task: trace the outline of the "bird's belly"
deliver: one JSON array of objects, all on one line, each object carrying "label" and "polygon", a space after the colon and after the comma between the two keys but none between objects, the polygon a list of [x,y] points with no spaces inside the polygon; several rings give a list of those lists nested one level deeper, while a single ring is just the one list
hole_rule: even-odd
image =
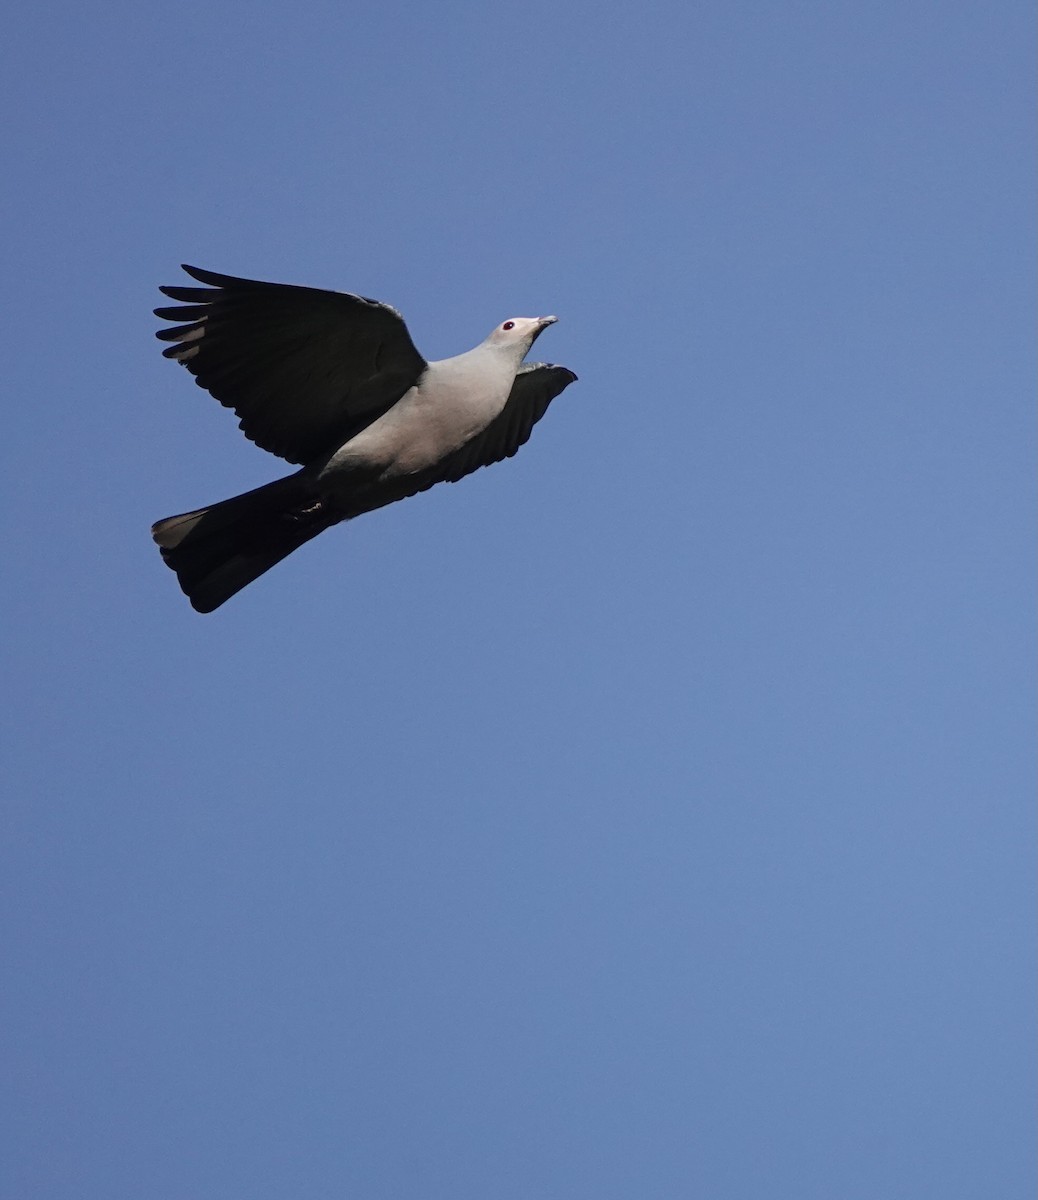
[{"label": "bird's belly", "polygon": [[427,398],[418,394],[411,403],[395,416],[389,428],[392,451],[391,461],[386,464],[386,474],[392,476],[415,473],[436,464],[479,434],[500,409],[484,402],[474,403],[441,398]]},{"label": "bird's belly", "polygon": [[333,455],[319,474],[325,479],[342,471],[370,470],[384,478],[413,474],[435,465],[483,431],[502,410],[508,397],[509,387],[504,386],[462,398],[414,387],[388,412],[358,434]]}]

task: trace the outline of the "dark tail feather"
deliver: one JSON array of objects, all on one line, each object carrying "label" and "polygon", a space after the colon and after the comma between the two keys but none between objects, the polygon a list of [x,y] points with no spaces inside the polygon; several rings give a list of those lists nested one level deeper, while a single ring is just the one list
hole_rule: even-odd
[{"label": "dark tail feather", "polygon": [[210,612],[331,524],[298,474],[275,481],[247,493],[195,511],[166,518],[152,526],[152,535],[167,565],[176,572],[181,587],[197,612]]}]

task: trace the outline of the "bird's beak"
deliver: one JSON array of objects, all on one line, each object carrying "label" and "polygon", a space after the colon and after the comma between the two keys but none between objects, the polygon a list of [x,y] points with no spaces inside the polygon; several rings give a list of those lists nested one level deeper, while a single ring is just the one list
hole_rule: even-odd
[{"label": "bird's beak", "polygon": [[557,322],[558,318],[555,316],[545,316],[537,319],[537,327],[534,333],[531,343],[536,340],[545,328]]}]

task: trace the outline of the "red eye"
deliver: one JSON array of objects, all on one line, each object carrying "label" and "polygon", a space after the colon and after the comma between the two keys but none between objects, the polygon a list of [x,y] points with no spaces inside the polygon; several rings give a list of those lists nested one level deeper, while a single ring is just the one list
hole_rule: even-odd
[{"label": "red eye", "polygon": [[507,321],[503,324],[502,328],[504,331],[508,331],[514,328],[514,321]]}]

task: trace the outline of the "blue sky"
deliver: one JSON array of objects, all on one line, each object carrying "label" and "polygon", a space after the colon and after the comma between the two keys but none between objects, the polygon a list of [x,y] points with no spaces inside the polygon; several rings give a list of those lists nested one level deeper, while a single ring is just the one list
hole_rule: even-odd
[{"label": "blue sky", "polygon": [[[1034,297],[1033,12],[1023,2],[583,5],[25,6],[6,24],[2,60],[4,337],[4,780],[3,1196],[154,1200],[310,1197],[893,1200],[1027,1197],[1034,1190]],[[558,312],[536,351],[579,374],[514,460],[327,533],[210,617],[191,612],[147,536],[152,520],[259,485],[284,468],[240,437],[233,419],[160,354],[150,311],[180,264],[359,292],[397,305],[427,358],[466,350],[509,314]]]}]

